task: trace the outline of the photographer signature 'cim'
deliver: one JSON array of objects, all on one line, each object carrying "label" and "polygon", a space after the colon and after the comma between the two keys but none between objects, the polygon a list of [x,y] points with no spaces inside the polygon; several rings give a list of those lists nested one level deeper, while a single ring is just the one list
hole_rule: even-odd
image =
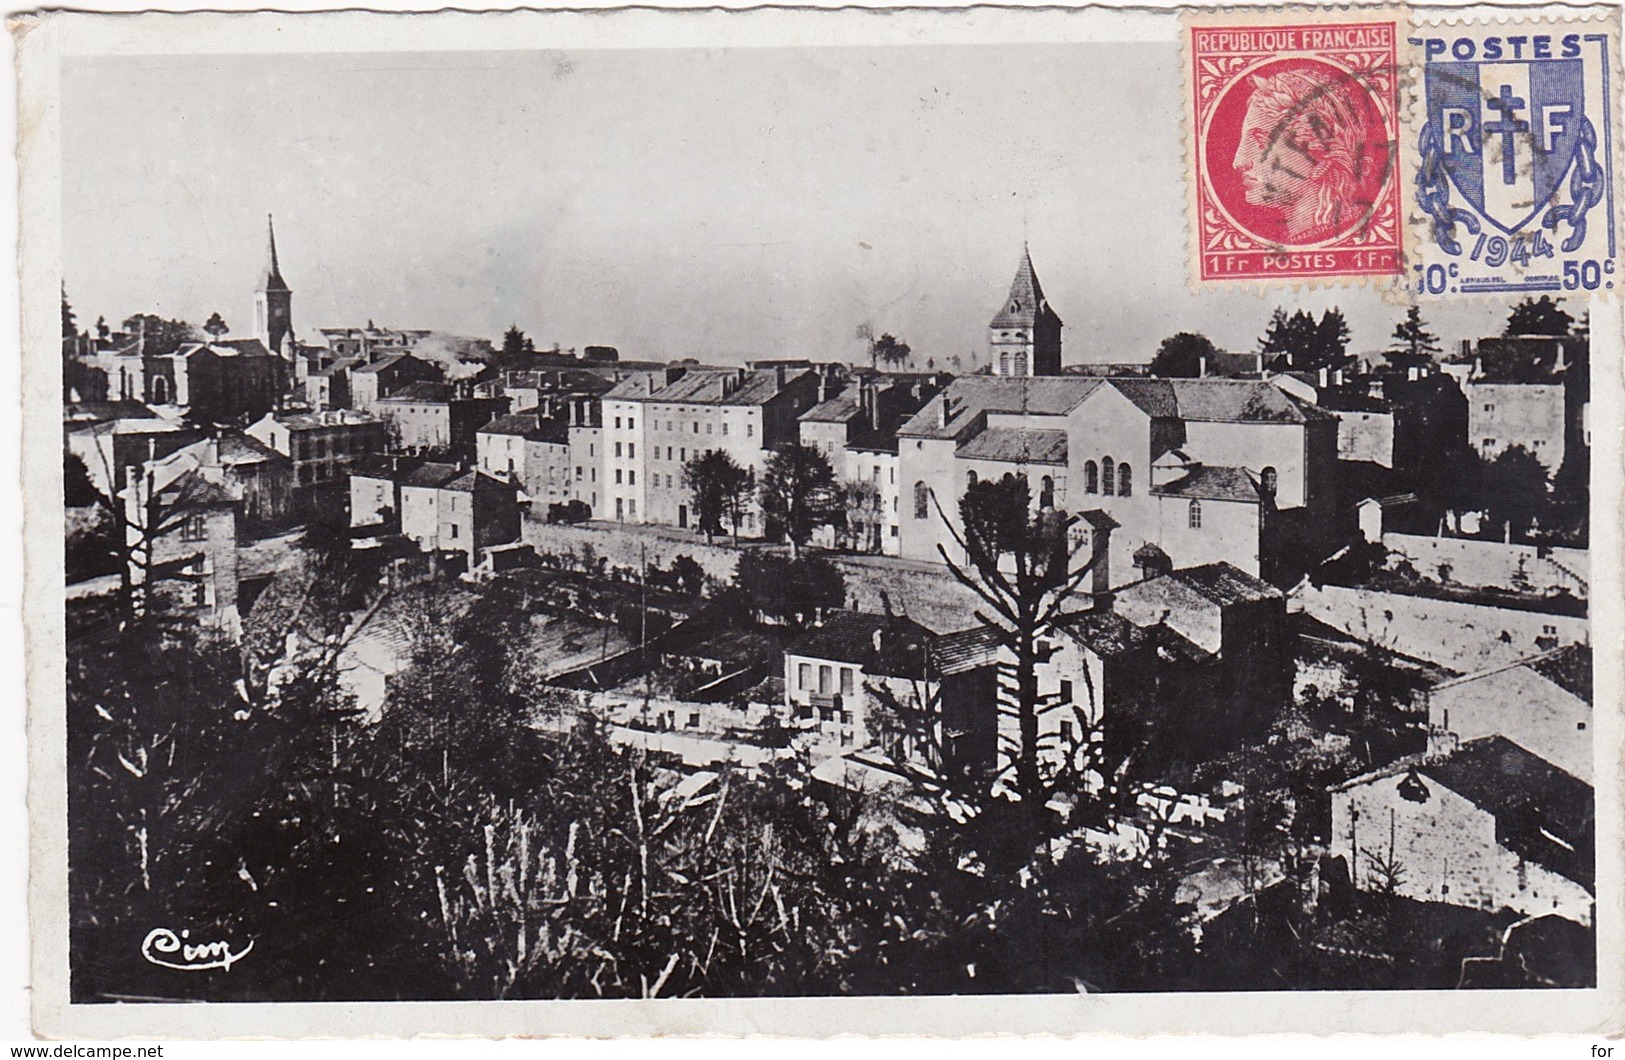
[{"label": "photographer signature 'cim'", "polygon": [[227,941],[217,941],[194,944],[189,942],[190,930],[185,928],[178,934],[167,928],[156,928],[147,934],[141,945],[142,956],[149,962],[158,966],[181,971],[226,970],[251,952],[255,943],[251,940],[241,951],[233,952]]}]

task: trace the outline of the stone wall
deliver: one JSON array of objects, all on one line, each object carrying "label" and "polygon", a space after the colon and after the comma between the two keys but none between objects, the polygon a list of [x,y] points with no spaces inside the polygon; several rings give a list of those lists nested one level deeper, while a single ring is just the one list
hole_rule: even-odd
[{"label": "stone wall", "polygon": [[[843,573],[848,607],[868,612],[905,614],[937,632],[954,632],[976,624],[974,612],[981,602],[940,564],[871,555],[823,554]],[[720,539],[709,546],[701,535],[672,529],[598,522],[566,525],[527,519],[522,528],[522,540],[540,553],[580,556],[587,547],[614,567],[636,569],[644,562],[666,568],[679,555],[691,556],[709,576],[723,583],[732,580],[741,550]]]},{"label": "stone wall", "polygon": [[1587,597],[1590,573],[1589,554],[1584,550],[1565,548],[1541,549],[1535,546],[1462,538],[1450,538],[1389,533],[1382,536],[1382,543],[1389,551],[1405,557],[1423,578],[1475,587],[1518,588],[1520,580],[1533,592],[1551,592],[1563,589],[1582,599]]},{"label": "stone wall", "polygon": [[1317,587],[1306,582],[1293,593],[1307,615],[1360,640],[1384,647],[1399,654],[1444,666],[1460,674],[1514,662],[1561,644],[1590,642],[1588,618],[1389,592],[1332,585]]}]

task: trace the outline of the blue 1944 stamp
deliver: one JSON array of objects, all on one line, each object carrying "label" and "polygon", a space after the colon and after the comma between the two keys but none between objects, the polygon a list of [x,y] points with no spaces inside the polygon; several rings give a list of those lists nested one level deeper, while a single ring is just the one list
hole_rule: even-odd
[{"label": "blue 1944 stamp", "polygon": [[1615,153],[1618,148],[1618,15],[1603,20],[1510,19],[1484,25],[1454,23],[1420,27],[1410,42],[1420,70],[1412,126],[1417,132],[1411,210],[1415,223],[1409,286],[1419,295],[1522,292],[1607,292],[1625,281],[1620,272],[1615,226]]}]

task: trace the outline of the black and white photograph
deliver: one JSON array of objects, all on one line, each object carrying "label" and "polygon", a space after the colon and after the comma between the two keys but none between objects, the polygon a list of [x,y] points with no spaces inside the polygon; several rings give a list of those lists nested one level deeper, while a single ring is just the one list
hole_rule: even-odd
[{"label": "black and white photograph", "polygon": [[[45,17],[51,139],[25,166],[25,270],[37,302],[26,357],[29,568],[34,770],[33,828],[57,837],[34,933],[64,973],[58,1014],[115,1021],[194,1002],[225,1019],[244,1002],[529,1002],[1141,996],[1244,1007],[1265,1030],[1276,1007],[1337,995],[1475,997],[1479,1013],[1548,1011],[1563,1021],[1618,985],[1618,806],[1599,846],[1599,790],[1617,798],[1619,604],[1616,533],[1621,317],[1614,286],[1618,104],[1618,26],[1571,8],[1580,46],[1515,68],[1453,25],[1434,56],[1421,15],[1334,30],[1401,59],[1329,103],[1313,64],[1361,66],[1333,31],[1190,30],[1173,11],[1042,15],[931,38],[902,16],[780,12],[763,35],[675,33],[518,20],[436,39],[380,16],[219,16]],[[44,166],[49,222],[29,220],[27,168]],[[1377,196],[1351,221],[1318,188]],[[1527,224],[1495,213],[1514,194],[1537,196]],[[1221,273],[1288,260],[1289,279]],[[1191,62],[1193,35],[1237,54]],[[40,321],[60,303],[60,362]],[[1303,241],[1250,243],[1273,224]],[[1610,626],[1593,638],[1593,582]]]}]

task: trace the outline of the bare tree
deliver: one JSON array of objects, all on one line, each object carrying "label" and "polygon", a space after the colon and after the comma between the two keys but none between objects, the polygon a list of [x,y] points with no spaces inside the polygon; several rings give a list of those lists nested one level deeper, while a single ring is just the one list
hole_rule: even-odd
[{"label": "bare tree", "polygon": [[931,499],[963,558],[958,560],[941,544],[937,550],[953,576],[983,603],[974,616],[1012,661],[998,668],[998,708],[1012,724],[999,726],[999,762],[993,783],[1014,793],[1022,808],[1019,816],[1035,838],[1046,830],[1046,808],[1058,794],[1077,797],[1079,806],[1108,797],[1112,782],[1121,779],[1126,763],[1108,764],[1106,746],[1095,730],[1097,693],[1086,665],[1082,670],[1084,697],[1070,704],[1039,694],[1038,667],[1047,660],[1045,640],[1058,634],[1058,624],[1083,583],[1101,560],[1099,541],[1086,557],[1071,532],[1078,518],[1052,509],[1033,511],[1029,486],[1023,476],[973,484],[960,501],[961,528],[946,516],[933,492]]}]

